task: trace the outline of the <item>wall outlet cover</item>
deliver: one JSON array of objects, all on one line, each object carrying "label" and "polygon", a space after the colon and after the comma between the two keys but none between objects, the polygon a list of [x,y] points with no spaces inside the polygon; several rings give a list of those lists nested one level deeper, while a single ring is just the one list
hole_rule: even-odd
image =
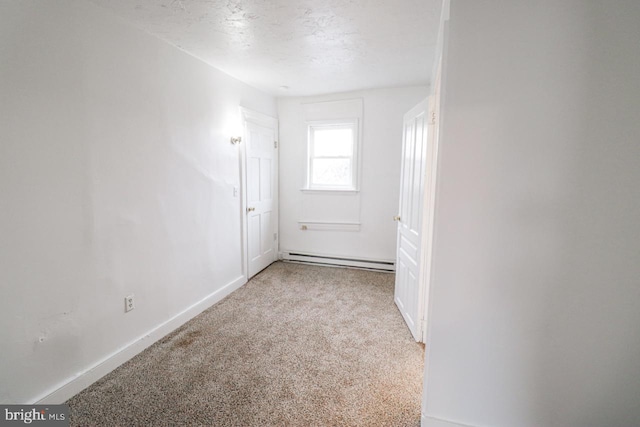
[{"label": "wall outlet cover", "polygon": [[134,295],[132,294],[125,297],[125,312],[128,312],[136,308],[135,307]]}]

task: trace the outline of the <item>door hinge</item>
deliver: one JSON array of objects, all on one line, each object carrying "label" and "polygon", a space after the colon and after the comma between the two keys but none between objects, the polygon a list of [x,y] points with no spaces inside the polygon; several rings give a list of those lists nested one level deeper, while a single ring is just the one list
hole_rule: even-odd
[{"label": "door hinge", "polygon": [[429,99],[428,103],[429,123],[430,125],[434,125],[436,124],[437,114],[436,101],[435,97],[431,96]]},{"label": "door hinge", "polygon": [[274,141],[274,148],[276,148],[277,150],[278,146],[278,141]]}]

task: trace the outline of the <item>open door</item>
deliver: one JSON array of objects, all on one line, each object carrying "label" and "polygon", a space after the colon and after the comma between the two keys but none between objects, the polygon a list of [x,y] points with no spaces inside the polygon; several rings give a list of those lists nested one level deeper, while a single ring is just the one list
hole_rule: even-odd
[{"label": "open door", "polygon": [[431,142],[430,99],[426,99],[404,115],[403,126],[403,146],[401,172],[399,215],[394,218],[397,222],[397,254],[396,263],[395,302],[414,338],[420,342],[424,341],[426,303],[424,299],[426,283],[425,271],[426,267],[425,251],[428,219],[425,214],[431,211],[424,201],[430,198],[425,196],[425,191],[429,189],[433,173],[431,169],[435,164],[433,160],[434,151]]},{"label": "open door", "polygon": [[277,120],[268,116],[242,109],[242,113],[244,128],[245,155],[246,159],[245,178],[246,250],[246,264],[247,278],[250,278],[277,260],[278,243],[277,190],[277,169],[278,165],[277,146]]}]

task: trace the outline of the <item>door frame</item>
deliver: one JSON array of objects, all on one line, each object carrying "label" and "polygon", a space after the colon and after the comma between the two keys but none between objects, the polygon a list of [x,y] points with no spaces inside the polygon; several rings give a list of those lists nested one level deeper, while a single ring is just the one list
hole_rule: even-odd
[{"label": "door frame", "polygon": [[428,264],[429,274],[425,279],[425,304],[427,328],[424,333],[425,339],[425,346],[421,414],[421,426],[427,426],[433,418],[428,416],[428,390],[430,374],[431,348],[431,316],[434,303],[432,299],[433,269],[433,248],[436,240],[435,229],[438,183],[439,149],[443,137],[441,131],[445,113],[442,106],[446,104],[446,89],[450,15],[450,0],[444,0],[442,6],[440,25],[436,47],[436,52],[432,75],[434,79],[434,83],[431,89],[431,94],[434,98],[435,144],[435,162],[436,168],[434,176],[432,200],[429,201],[434,213],[429,225],[431,235],[429,245]]},{"label": "door frame", "polygon": [[241,203],[241,212],[242,218],[241,223],[242,235],[241,239],[242,265],[242,273],[246,281],[250,280],[249,273],[249,256],[248,252],[249,248],[248,241],[247,188],[247,151],[246,144],[248,132],[247,125],[250,123],[261,126],[273,128],[275,137],[274,146],[274,169],[275,173],[273,193],[274,231],[277,237],[274,241],[274,252],[277,258],[279,251],[279,163],[278,149],[279,131],[277,118],[244,107],[240,107],[240,116],[242,131],[242,142],[240,145],[240,159]]},{"label": "door frame", "polygon": [[431,279],[434,232],[435,201],[438,166],[438,101],[436,95],[429,95],[427,103],[427,154],[426,158],[427,162],[422,201],[421,246],[420,260],[419,295],[420,330],[421,342],[426,343],[427,338],[429,307],[429,296]]}]

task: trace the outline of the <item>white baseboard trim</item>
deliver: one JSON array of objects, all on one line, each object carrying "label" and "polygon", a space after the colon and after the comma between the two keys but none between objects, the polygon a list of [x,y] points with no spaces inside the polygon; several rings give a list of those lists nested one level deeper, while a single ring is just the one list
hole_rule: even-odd
[{"label": "white baseboard trim", "polygon": [[70,378],[35,400],[35,404],[61,404],[141,352],[165,336],[238,289],[247,282],[246,276],[241,276],[197,302],[128,344],[101,360],[91,367],[79,373],[74,377]]},{"label": "white baseboard trim", "polygon": [[340,256],[305,253],[294,251],[281,251],[279,258],[285,261],[302,263],[307,264],[332,266],[341,267],[349,267],[373,270],[387,272],[395,272],[395,262],[386,260],[358,259]]},{"label": "white baseboard trim", "polygon": [[422,414],[421,417],[421,427],[474,427],[469,425],[457,423],[449,420],[438,418],[433,417]]}]

